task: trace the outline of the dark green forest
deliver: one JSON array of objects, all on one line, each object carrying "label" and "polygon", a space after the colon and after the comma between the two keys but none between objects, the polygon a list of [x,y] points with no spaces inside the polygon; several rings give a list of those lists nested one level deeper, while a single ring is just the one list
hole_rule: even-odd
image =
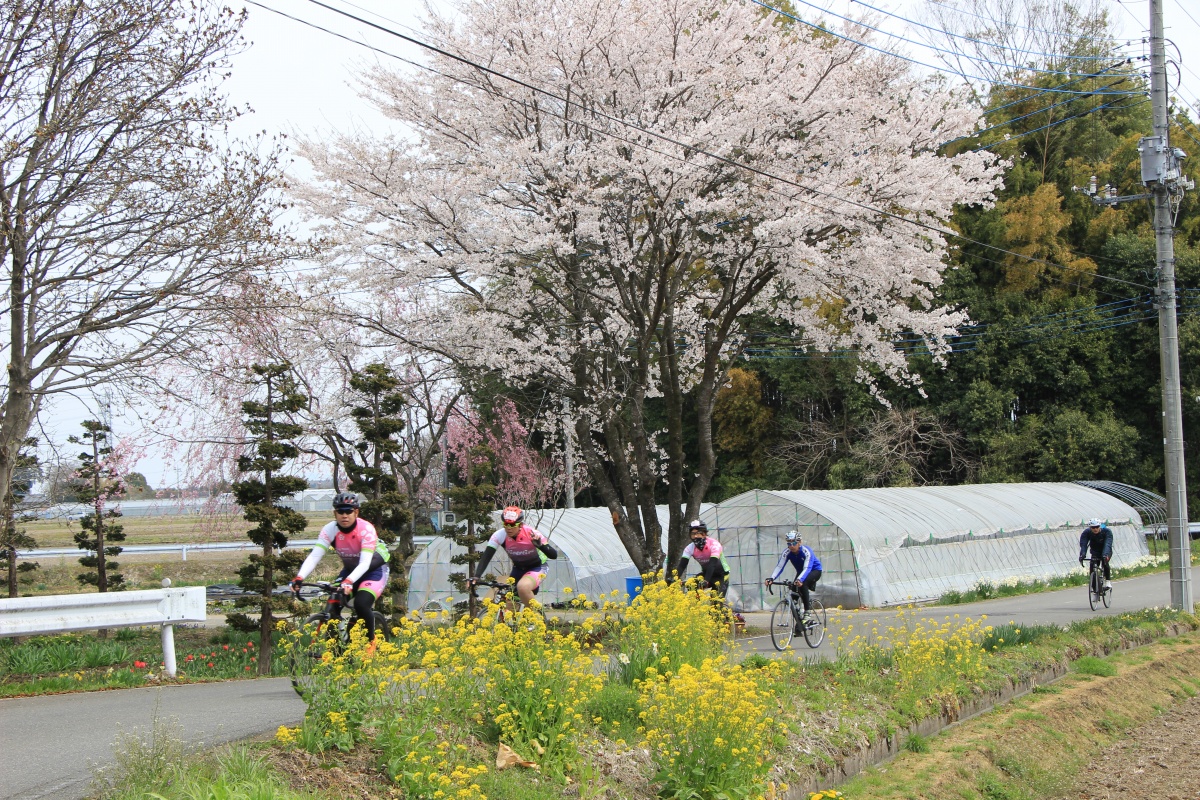
[{"label": "dark green forest", "polygon": [[[1053,67],[1067,72],[1085,63],[1085,72],[1014,80],[1047,89],[1067,87],[1090,94],[1070,95],[997,85],[978,100],[987,112],[985,130],[975,137],[942,145],[948,153],[984,148],[1008,160],[1003,188],[993,208],[960,208],[950,223],[967,239],[951,241],[954,246],[940,301],[969,313],[972,323],[953,341],[944,365],[935,364],[923,347],[900,341],[896,346],[913,348],[910,363],[922,380],[918,388],[897,386],[877,376],[882,402],[855,378],[859,366],[852,353],[811,353],[794,346],[789,332],[764,319],[752,335],[719,400],[715,420],[720,463],[710,502],[753,488],[846,488],[958,483],[1105,479],[1162,491],[1163,462],[1155,251],[1148,200],[1103,207],[1073,188],[1086,186],[1093,175],[1123,195],[1141,193],[1138,139],[1150,133],[1151,117],[1141,63],[1112,51],[1110,61],[1063,61]],[[1194,192],[1183,199],[1177,218],[1176,269],[1185,436],[1200,419],[1200,318],[1200,217]],[[1173,107],[1172,144],[1200,156],[1200,128]],[[1080,37],[1068,55],[1101,55],[1094,36]],[[1187,463],[1200,468],[1200,450],[1194,440],[1187,442]],[[1093,32],[1106,30],[1102,14],[1080,28]],[[1196,483],[1190,480],[1189,503],[1197,508]]]}]

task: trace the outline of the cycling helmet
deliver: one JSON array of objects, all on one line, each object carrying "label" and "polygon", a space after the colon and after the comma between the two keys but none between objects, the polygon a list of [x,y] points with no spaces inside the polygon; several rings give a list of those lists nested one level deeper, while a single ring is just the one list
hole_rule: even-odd
[{"label": "cycling helmet", "polygon": [[801,538],[799,532],[795,530],[790,530],[786,535],[786,541],[788,545],[794,544],[800,542]]},{"label": "cycling helmet", "polygon": [[523,523],[525,516],[524,510],[517,506],[508,506],[502,511],[501,518],[503,524],[510,525],[519,524]]},{"label": "cycling helmet", "polygon": [[338,492],[333,499],[333,508],[340,511],[353,510],[358,510],[360,507],[360,503],[356,494],[351,492]]},{"label": "cycling helmet", "polygon": [[694,520],[690,522],[689,527],[690,531],[694,533],[696,532],[707,533],[707,528],[706,524],[699,520]]},{"label": "cycling helmet", "polygon": [[1087,523],[1088,527],[1102,527],[1102,521],[1097,518],[1092,518]]}]

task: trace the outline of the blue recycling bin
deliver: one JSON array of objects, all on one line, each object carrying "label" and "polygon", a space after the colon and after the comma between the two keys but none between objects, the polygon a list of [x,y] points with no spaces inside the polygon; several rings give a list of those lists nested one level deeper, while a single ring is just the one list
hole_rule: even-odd
[{"label": "blue recycling bin", "polygon": [[626,577],[626,592],[629,598],[628,602],[631,604],[636,596],[640,595],[644,586],[642,577]]}]

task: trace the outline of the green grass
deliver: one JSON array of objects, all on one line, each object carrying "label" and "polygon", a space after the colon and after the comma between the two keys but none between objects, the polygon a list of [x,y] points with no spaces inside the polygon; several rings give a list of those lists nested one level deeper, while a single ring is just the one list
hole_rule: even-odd
[{"label": "green grass", "polygon": [[[0,640],[0,697],[5,697],[150,685],[169,679],[162,675],[161,632],[156,628],[119,629],[107,639],[100,639],[95,632],[29,637],[18,643],[11,639]],[[175,633],[178,683],[256,677],[259,636],[243,634],[226,629],[180,628]],[[286,665],[282,659],[275,659],[272,671],[275,675],[286,674]]]},{"label": "green grass", "polygon": [[1101,677],[1114,677],[1117,673],[1117,669],[1112,663],[1104,659],[1091,656],[1085,656],[1072,663],[1072,671],[1085,675],[1089,675]]}]

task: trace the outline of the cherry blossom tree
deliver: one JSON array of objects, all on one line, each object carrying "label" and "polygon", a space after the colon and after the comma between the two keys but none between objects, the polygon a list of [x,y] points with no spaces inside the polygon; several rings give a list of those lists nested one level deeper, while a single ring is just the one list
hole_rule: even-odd
[{"label": "cherry blossom tree", "polygon": [[[899,331],[921,337],[935,354],[965,315],[935,304],[947,247],[941,227],[958,203],[991,203],[999,172],[987,153],[939,156],[938,143],[972,131],[977,119],[954,92],[911,74],[904,63],[860,46],[793,26],[744,0],[464,0],[453,17],[430,11],[425,35],[442,49],[425,72],[398,73],[379,65],[363,74],[364,91],[399,127],[392,138],[315,137],[300,148],[320,179],[298,195],[340,249],[347,281],[411,299],[405,316],[373,318],[375,329],[454,359],[465,376],[484,372],[568,402],[578,450],[632,560],[644,572],[665,562],[655,504],[669,505],[668,558],[675,561],[715,471],[712,409],[750,314],[766,312],[788,323],[817,349],[852,348],[890,380],[917,382],[891,340]],[[699,444],[685,446],[689,428]]]},{"label": "cherry blossom tree", "polygon": [[272,226],[281,200],[275,195],[276,148],[225,141],[225,127],[242,112],[226,103],[218,88],[230,53],[238,48],[242,17],[213,4],[168,0],[0,0],[0,277],[6,289],[1,306],[0,351],[6,363],[6,380],[0,384],[0,517],[9,517],[13,500],[10,488],[20,446],[46,402],[57,395],[83,393],[100,384],[129,384],[193,350],[198,337],[214,329],[238,283],[286,255]]}]

